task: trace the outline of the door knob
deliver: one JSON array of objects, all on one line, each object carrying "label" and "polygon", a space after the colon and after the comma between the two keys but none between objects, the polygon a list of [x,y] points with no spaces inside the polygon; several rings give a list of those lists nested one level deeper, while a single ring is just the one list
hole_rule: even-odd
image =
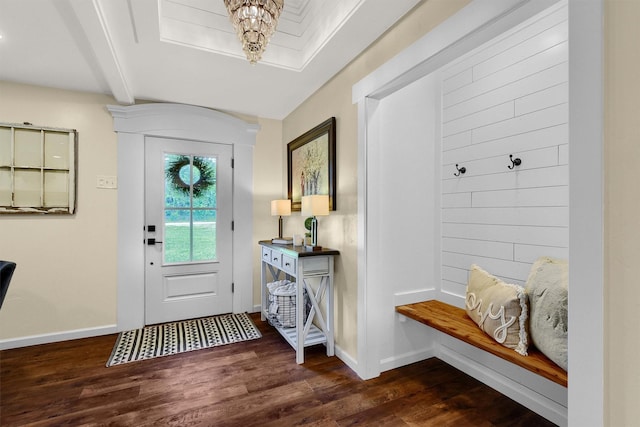
[{"label": "door knob", "polygon": [[147,241],[147,245],[163,244],[162,243],[164,242],[160,241],[159,241],[154,238],[148,238]]}]

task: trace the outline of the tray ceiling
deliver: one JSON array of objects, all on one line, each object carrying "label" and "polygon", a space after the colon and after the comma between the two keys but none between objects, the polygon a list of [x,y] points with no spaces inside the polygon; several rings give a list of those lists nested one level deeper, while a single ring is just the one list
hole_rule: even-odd
[{"label": "tray ceiling", "polygon": [[276,33],[272,38],[261,61],[255,67],[248,63],[229,20],[222,0],[0,0],[0,80],[68,89],[112,94],[120,104],[131,104],[138,100],[184,103],[269,118],[282,119],[367,47],[416,4],[420,0],[286,0]]}]

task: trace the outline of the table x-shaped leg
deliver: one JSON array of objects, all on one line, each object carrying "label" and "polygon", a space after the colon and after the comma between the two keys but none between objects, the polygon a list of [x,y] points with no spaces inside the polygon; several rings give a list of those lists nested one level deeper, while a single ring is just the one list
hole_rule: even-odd
[{"label": "table x-shaped leg", "polygon": [[[320,277],[320,283],[315,293],[313,292],[313,288],[307,283],[306,279],[303,279],[304,289],[306,289],[308,296],[312,306],[304,325],[303,339],[306,339],[314,319],[317,313],[317,318],[320,328],[327,338],[332,332],[325,321],[324,317],[320,308],[319,304],[323,299],[331,279],[326,276]],[[328,338],[327,343],[327,353],[330,357],[334,355],[333,343]]]}]

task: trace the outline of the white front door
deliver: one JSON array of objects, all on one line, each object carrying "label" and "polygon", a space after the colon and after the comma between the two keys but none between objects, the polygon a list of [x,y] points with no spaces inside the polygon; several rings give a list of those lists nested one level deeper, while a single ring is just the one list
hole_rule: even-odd
[{"label": "white front door", "polygon": [[145,141],[145,325],[232,312],[232,147],[227,145],[161,138],[147,137]]}]

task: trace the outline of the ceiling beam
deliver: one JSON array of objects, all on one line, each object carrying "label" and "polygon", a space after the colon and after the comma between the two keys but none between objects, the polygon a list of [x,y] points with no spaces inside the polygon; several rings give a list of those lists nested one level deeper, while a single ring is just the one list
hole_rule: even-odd
[{"label": "ceiling beam", "polygon": [[122,70],[114,44],[99,0],[69,0],[69,4],[76,15],[88,42],[92,49],[96,62],[104,77],[114,98],[120,103],[127,104],[135,104],[135,99],[129,88],[124,74]]}]

